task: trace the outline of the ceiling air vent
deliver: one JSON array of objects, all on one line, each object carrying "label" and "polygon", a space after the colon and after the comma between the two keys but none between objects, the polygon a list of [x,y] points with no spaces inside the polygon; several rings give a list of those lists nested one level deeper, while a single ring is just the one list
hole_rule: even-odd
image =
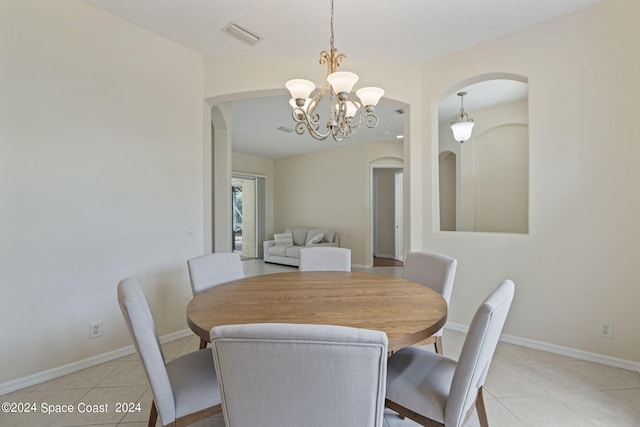
[{"label": "ceiling air vent", "polygon": [[258,43],[262,38],[246,29],[241,27],[231,21],[227,26],[222,29],[222,31],[248,44],[252,46]]},{"label": "ceiling air vent", "polygon": [[293,129],[283,126],[281,126],[277,128],[278,130],[289,133],[293,132]]}]

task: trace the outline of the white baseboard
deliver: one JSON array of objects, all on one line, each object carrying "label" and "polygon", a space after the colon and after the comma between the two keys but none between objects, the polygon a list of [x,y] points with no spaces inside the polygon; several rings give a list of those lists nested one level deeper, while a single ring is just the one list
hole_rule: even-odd
[{"label": "white baseboard", "polygon": [[353,267],[357,268],[370,269],[374,267],[371,265],[356,264],[352,264],[352,268]]},{"label": "white baseboard", "polygon": [[[0,395],[8,393],[84,369],[129,355],[135,352],[133,345],[122,348],[58,367],[0,384]],[[640,372],[640,362],[636,362],[584,351],[539,341],[506,334],[502,334],[500,340],[505,342],[539,350],[619,368]],[[190,329],[179,331],[160,337],[161,344],[193,335]],[[455,323],[447,322],[445,328],[464,333],[468,332],[468,326]]]},{"label": "white baseboard", "polygon": [[[0,395],[8,393],[53,379],[110,361],[135,353],[135,349],[133,345],[128,346],[118,349],[58,367],[50,369],[0,384]],[[171,342],[177,339],[193,335],[193,332],[189,329],[184,330],[168,334],[160,338],[161,343]]]},{"label": "white baseboard", "polygon": [[[499,340],[504,342],[519,345],[525,347],[548,352],[578,359],[598,363],[609,366],[621,368],[633,371],[640,372],[640,362],[632,361],[618,358],[585,351],[539,341],[506,334],[502,334]],[[447,322],[445,328],[464,333],[468,332],[468,326]]]}]

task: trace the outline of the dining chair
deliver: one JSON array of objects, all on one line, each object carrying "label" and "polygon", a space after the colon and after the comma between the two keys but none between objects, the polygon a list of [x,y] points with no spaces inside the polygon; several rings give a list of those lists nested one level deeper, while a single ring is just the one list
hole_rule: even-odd
[{"label": "dining chair", "polygon": [[299,271],[340,271],[351,272],[351,250],[347,248],[333,247],[314,247],[300,249],[299,262]]},{"label": "dining chair", "polygon": [[222,411],[220,393],[213,364],[211,349],[198,350],[178,357],[166,363],[152,315],[145,297],[136,279],[128,278],[119,282],[117,289],[118,301],[148,379],[154,399],[151,408],[148,425],[154,427],[159,413],[162,426],[186,426]]},{"label": "dining chair", "polygon": [[221,393],[225,427],[271,427],[294,426],[317,427],[382,427],[383,420],[388,338],[384,332],[333,325],[265,324],[230,325],[214,327],[211,332],[211,345]]},{"label": "dining chair", "polygon": [[476,311],[471,323],[457,362],[445,356],[417,347],[406,347],[393,354],[388,361],[386,392],[386,406],[401,415],[425,426],[461,427],[465,425],[476,408],[481,427],[489,427],[483,400],[483,387],[502,330],[514,296],[515,285],[511,280],[505,280],[489,295]]},{"label": "dining chair", "polygon": [[[229,281],[244,278],[244,271],[240,255],[237,253],[212,253],[199,256],[188,260],[187,262],[192,292],[193,296],[201,292],[210,288]],[[201,338],[199,348],[202,349],[207,346],[207,341]]]},{"label": "dining chair", "polygon": [[[447,307],[450,301],[457,264],[457,260],[453,258],[439,254],[424,252],[409,252],[406,257],[403,270],[403,278],[409,280],[420,283],[433,289],[441,294],[447,303]],[[443,329],[441,329],[432,336],[421,342],[417,345],[434,344],[435,350],[438,354],[444,354],[442,341]]]}]

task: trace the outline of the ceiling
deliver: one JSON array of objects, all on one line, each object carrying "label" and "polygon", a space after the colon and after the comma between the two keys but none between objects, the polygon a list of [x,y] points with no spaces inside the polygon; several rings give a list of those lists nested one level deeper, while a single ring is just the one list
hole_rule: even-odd
[{"label": "ceiling", "polygon": [[[369,0],[335,0],[335,46],[352,60],[415,63],[422,63],[587,7],[602,0]],[[237,0],[83,0],[105,11],[204,54],[244,57],[297,57],[317,61],[319,52],[329,48],[329,1],[277,0],[273,1]],[[335,143],[315,141],[311,138],[276,130],[281,126],[294,128],[287,97],[265,97],[232,102],[232,130],[234,150],[271,158],[277,158],[332,147]],[[397,112],[405,107],[383,102],[376,109],[381,123],[376,129],[362,129],[350,142],[393,140],[404,131],[403,115]],[[222,31],[231,21],[262,38],[258,43],[251,46],[232,37]],[[453,94],[448,113],[453,117],[459,109],[459,98]],[[465,98],[465,110],[471,111],[474,106],[470,96]]]}]

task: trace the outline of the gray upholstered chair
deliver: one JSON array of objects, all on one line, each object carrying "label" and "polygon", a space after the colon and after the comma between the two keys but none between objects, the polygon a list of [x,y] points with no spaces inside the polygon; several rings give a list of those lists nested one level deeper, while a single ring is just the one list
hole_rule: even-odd
[{"label": "gray upholstered chair", "polygon": [[343,271],[347,272],[351,271],[351,250],[347,248],[331,247],[309,247],[300,249],[299,262],[299,271]]},{"label": "gray upholstered chair", "polygon": [[[188,260],[187,262],[190,280],[193,296],[205,290],[223,283],[243,278],[244,272],[241,259],[239,253],[212,253],[196,257]],[[206,347],[207,341],[201,339],[199,348],[202,349]]]},{"label": "gray upholstered chair", "polygon": [[154,397],[149,418],[149,426],[156,426],[158,412],[163,426],[186,426],[222,411],[220,395],[210,349],[199,350],[176,358],[166,364],[159,341],[154,321],[143,293],[137,281],[131,277],[119,282],[117,289],[119,304],[146,373]]},{"label": "gray upholstered chair", "polygon": [[383,427],[384,396],[387,356],[387,338],[385,332],[329,325],[279,324],[246,324],[214,327],[211,332],[211,343],[221,394],[226,427],[273,427],[294,426],[317,427]]},{"label": "gray upholstered chair", "polygon": [[490,364],[514,296],[514,283],[506,279],[487,298],[477,310],[469,328],[458,362],[446,357],[418,347],[407,347],[395,353],[388,361],[386,396],[386,406],[403,416],[411,419],[425,426],[459,427],[464,425],[476,408],[481,427],[488,426],[482,391]]},{"label": "gray upholstered chair", "polygon": [[[433,289],[441,294],[449,306],[457,264],[457,260],[444,255],[424,252],[410,252],[405,259],[403,273],[403,278],[409,280],[420,283]],[[444,354],[442,341],[443,329],[441,329],[431,337],[419,343],[419,345],[434,344],[436,353]]]}]

